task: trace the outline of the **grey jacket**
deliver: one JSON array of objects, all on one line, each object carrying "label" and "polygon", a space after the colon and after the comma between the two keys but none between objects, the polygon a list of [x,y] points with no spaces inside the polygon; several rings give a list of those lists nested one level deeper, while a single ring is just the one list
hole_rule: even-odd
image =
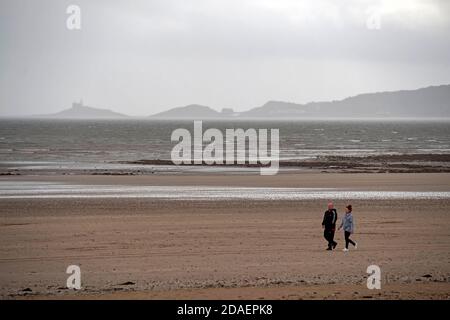
[{"label": "grey jacket", "polygon": [[346,213],[344,217],[342,219],[341,224],[339,228],[343,228],[345,232],[346,231],[352,233],[354,232],[354,225],[352,213],[350,212],[351,213]]}]

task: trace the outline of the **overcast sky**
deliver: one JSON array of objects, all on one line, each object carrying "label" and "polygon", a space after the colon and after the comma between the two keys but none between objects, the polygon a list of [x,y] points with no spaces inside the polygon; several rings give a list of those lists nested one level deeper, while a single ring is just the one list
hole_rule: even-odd
[{"label": "overcast sky", "polygon": [[[270,99],[302,103],[312,101],[339,99],[358,93],[417,88],[425,86],[450,83],[450,1],[442,0],[349,1],[311,0],[135,0],[131,1],[97,0],[0,0],[0,115],[18,115],[51,113],[70,107],[72,101],[82,98],[87,105],[135,115],[148,115],[174,107],[195,103],[207,105],[219,110],[225,106],[240,111],[261,105]],[[71,3],[81,7],[81,30],[70,30],[66,28],[67,8]]]}]

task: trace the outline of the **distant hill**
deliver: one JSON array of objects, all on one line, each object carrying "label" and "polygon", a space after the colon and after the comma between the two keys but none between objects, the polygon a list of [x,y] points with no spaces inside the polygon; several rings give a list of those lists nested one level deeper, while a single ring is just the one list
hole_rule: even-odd
[{"label": "distant hill", "polygon": [[407,90],[388,92],[362,94],[337,101],[323,102],[313,102],[305,104],[299,104],[276,101],[270,101],[260,107],[255,108],[240,114],[240,117],[255,118],[297,118],[320,117],[362,117],[366,118],[379,117],[450,117],[450,85],[442,85],[412,90]]},{"label": "distant hill", "polygon": [[313,102],[301,104],[279,101],[270,101],[259,107],[254,108],[244,112],[238,113],[224,109],[226,111],[219,112],[209,107],[197,105],[192,105],[171,109],[151,117],[158,118],[193,118],[197,119],[218,118],[247,118],[278,119],[333,118],[428,118],[450,117],[450,85],[442,85],[412,90],[408,90],[361,94],[341,100],[325,102]]},{"label": "distant hill", "polygon": [[174,108],[167,111],[156,114],[150,117],[155,118],[172,118],[170,119],[179,118],[194,118],[198,119],[213,118],[221,118],[221,113],[209,107],[195,104],[191,104],[186,106]]},{"label": "distant hill", "polygon": [[[242,118],[247,119],[251,118],[268,119],[297,119],[320,118],[450,118],[450,85],[441,85],[439,86],[432,86],[415,90],[407,90],[361,94],[341,100],[318,102],[312,102],[304,104],[299,104],[291,102],[275,101],[269,101],[263,105],[244,112],[235,112],[230,108],[225,108],[220,112],[206,106],[195,104],[175,108],[150,116],[153,119],[237,119]],[[101,109],[85,106],[81,103],[72,103],[72,108],[53,114],[36,116],[40,117],[78,119],[98,119],[103,118],[108,119],[127,118],[128,116],[105,109]]]},{"label": "distant hill", "polygon": [[95,108],[87,106],[84,106],[82,102],[78,103],[74,102],[71,108],[61,111],[57,113],[45,115],[40,115],[36,117],[58,118],[65,119],[108,119],[125,118],[128,116],[118,113],[117,113],[107,109],[103,109]]}]

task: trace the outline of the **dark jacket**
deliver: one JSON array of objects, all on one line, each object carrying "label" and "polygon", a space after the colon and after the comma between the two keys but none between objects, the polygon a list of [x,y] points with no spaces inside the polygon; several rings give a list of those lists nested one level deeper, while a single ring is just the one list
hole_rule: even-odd
[{"label": "dark jacket", "polygon": [[325,228],[325,229],[330,230],[335,229],[338,217],[336,209],[333,209],[325,211],[322,224]]}]

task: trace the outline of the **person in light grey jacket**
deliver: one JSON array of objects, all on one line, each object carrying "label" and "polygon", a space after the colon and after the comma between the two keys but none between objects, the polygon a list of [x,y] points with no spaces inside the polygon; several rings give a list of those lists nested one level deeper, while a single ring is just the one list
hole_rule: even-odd
[{"label": "person in light grey jacket", "polygon": [[344,217],[343,217],[340,225],[338,229],[339,231],[342,227],[344,229],[345,243],[345,247],[343,250],[344,252],[348,251],[348,247],[349,243],[352,244],[357,250],[357,243],[353,241],[350,239],[350,235],[354,233],[354,224],[352,212],[352,207],[351,205],[347,205],[346,209],[346,213]]}]

